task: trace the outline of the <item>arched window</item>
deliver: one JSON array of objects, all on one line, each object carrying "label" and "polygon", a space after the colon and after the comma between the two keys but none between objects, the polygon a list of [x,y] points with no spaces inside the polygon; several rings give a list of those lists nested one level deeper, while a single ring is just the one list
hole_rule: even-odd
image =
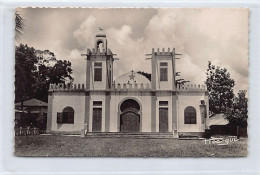
[{"label": "arched window", "polygon": [[103,49],[104,45],[104,44],[102,40],[98,40],[97,43],[97,49]]},{"label": "arched window", "polygon": [[196,124],[196,109],[194,107],[190,106],[189,106],[185,108],[184,113],[184,124]]},{"label": "arched window", "polygon": [[65,107],[62,112],[63,113],[58,113],[57,116],[57,123],[61,124],[66,123],[70,124],[74,124],[74,110],[73,108],[68,106],[69,107]]}]

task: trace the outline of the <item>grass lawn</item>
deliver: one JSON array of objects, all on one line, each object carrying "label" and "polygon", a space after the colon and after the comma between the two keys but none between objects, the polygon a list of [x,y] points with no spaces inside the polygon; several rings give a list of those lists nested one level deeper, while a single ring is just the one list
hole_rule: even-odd
[{"label": "grass lawn", "polygon": [[167,139],[144,139],[122,138],[89,138],[62,136],[43,136],[39,135],[35,136],[15,136],[15,156],[67,156],[106,157],[239,157],[247,155],[247,139],[243,138],[236,142],[232,142],[227,145],[205,144],[205,142],[201,140],[189,140]]}]

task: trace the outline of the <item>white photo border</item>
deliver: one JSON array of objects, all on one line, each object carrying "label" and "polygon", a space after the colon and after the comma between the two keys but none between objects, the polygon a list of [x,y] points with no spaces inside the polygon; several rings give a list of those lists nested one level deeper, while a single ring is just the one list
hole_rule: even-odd
[{"label": "white photo border", "polygon": [[[259,137],[260,131],[260,119],[258,115],[260,112],[259,108],[260,100],[260,85],[259,81],[260,69],[260,3],[256,0],[245,1],[241,0],[237,1],[227,0],[215,0],[210,2],[206,0],[194,1],[190,0],[178,1],[156,1],[134,0],[120,1],[90,0],[73,2],[62,0],[50,1],[52,0],[39,0],[15,1],[2,0],[0,3],[0,13],[1,17],[0,24],[0,36],[1,40],[0,47],[0,106],[1,110],[0,119],[0,174],[71,174],[75,175],[82,174],[176,174],[216,174],[221,175],[234,174],[238,175],[243,174],[255,174],[260,173],[260,169],[258,165],[260,164],[260,141]],[[208,7],[245,7],[250,9],[249,20],[249,106],[248,147],[248,156],[241,158],[84,158],[43,158],[39,157],[35,158],[31,158],[15,157],[13,153],[14,151],[14,133],[13,131],[14,101],[14,13],[16,7],[31,7],[29,6],[40,7],[137,7]]]}]

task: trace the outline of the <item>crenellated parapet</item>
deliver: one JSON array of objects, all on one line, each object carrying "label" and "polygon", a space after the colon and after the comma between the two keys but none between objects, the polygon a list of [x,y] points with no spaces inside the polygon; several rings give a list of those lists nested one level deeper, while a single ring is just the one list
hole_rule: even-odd
[{"label": "crenellated parapet", "polygon": [[56,84],[50,84],[49,87],[49,91],[81,91],[85,89],[84,84],[67,84],[60,83]]},{"label": "crenellated parapet", "polygon": [[[150,83],[142,84],[144,83],[139,84],[135,83],[133,84],[129,83],[117,84],[113,83],[111,89],[113,91],[148,91],[152,90],[151,84]],[[69,91],[84,91],[86,90],[84,84],[67,84],[60,83],[56,84],[50,84],[49,86],[49,90],[50,92]],[[186,85],[177,85],[176,90],[182,92],[182,91],[186,92],[191,91],[207,91],[206,85],[188,84],[184,84]]]},{"label": "crenellated parapet", "polygon": [[95,48],[89,49],[88,47],[87,52],[86,56],[87,54],[87,56],[92,55],[113,55],[113,54],[109,48],[106,50],[107,49]]},{"label": "crenellated parapet", "polygon": [[161,48],[163,49],[157,48],[157,49],[156,51],[153,47],[152,51],[152,55],[161,56],[167,56],[168,54],[168,56],[176,54],[175,53],[175,49],[173,47],[172,51],[170,48]]},{"label": "crenellated parapet", "polygon": [[195,84],[188,84],[182,85],[178,84],[176,89],[178,90],[176,91],[207,91],[207,89],[206,85],[202,85],[198,84],[199,85]]},{"label": "crenellated parapet", "polygon": [[138,91],[147,90],[151,90],[151,84],[147,83],[148,84],[142,84],[144,83],[139,84],[135,83],[136,84],[126,83],[122,84],[118,83],[120,84],[114,84],[113,82],[112,86],[112,90],[119,91]]}]

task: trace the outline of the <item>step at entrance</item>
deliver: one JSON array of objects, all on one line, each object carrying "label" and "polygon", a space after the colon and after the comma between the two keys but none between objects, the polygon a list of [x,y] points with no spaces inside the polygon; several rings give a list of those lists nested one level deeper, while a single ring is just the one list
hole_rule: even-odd
[{"label": "step at entrance", "polygon": [[173,138],[173,133],[169,132],[165,133],[158,133],[154,132],[150,133],[138,133],[134,132],[132,133],[126,132],[128,133],[118,132],[107,132],[97,133],[93,132],[91,133],[87,133],[86,138],[138,138],[142,139],[146,138],[157,139],[161,139],[165,138],[166,139]]}]

